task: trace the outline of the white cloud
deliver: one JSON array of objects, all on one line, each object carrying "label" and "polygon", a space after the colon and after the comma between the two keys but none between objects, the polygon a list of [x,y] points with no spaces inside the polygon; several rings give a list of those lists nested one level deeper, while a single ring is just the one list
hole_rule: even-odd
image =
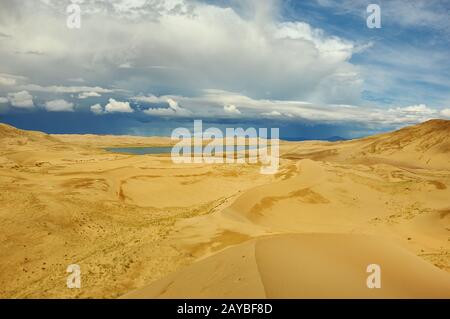
[{"label": "white cloud", "polygon": [[422,122],[438,117],[438,110],[431,108],[424,104],[419,104],[403,107],[399,107],[391,108],[386,111],[380,110],[376,113],[371,114],[367,119],[367,121],[376,121],[384,123],[394,124],[398,123],[411,124]]},{"label": "white cloud", "polygon": [[8,96],[10,102],[12,106],[19,108],[24,108],[28,109],[34,107],[33,98],[31,94],[27,91],[19,91],[21,92],[13,93],[9,93]]},{"label": "white cloud", "polygon": [[394,108],[387,111],[383,109],[377,108],[372,109],[374,110],[367,110],[361,114],[361,118],[356,120],[357,122],[366,123],[376,124],[376,123],[389,125],[394,124],[402,124],[406,125],[419,123],[438,117],[436,110],[430,109],[421,111],[417,111],[413,109],[409,110],[405,108]]},{"label": "white cloud", "polygon": [[[150,108],[143,111],[145,113],[150,115],[165,116],[187,116],[191,114],[191,112],[184,108],[180,107],[177,101],[170,97],[168,97],[165,99],[169,107],[167,108]],[[156,103],[157,102],[161,102],[162,98],[160,97],[151,96],[147,97],[136,97],[141,101]]]},{"label": "white cloud", "polygon": [[446,117],[450,118],[450,108],[446,108],[446,109],[441,110],[440,114],[441,112],[441,116],[442,114],[445,118]]},{"label": "white cloud", "polygon": [[142,96],[141,94],[140,96],[132,97],[131,99],[136,101],[148,103],[158,103],[165,102],[167,101],[167,97],[161,96],[163,97],[158,97],[154,95]]},{"label": "white cloud", "polygon": [[22,76],[15,75],[3,73],[0,73],[0,86],[12,86],[16,84],[18,80],[25,80],[26,78]]},{"label": "white cloud", "polygon": [[130,113],[134,112],[129,103],[130,102],[124,102],[116,101],[115,99],[111,98],[110,97],[108,105],[107,103],[105,107],[105,112],[108,113]]},{"label": "white cloud", "polygon": [[167,101],[168,105],[169,103],[170,108],[171,108],[176,111],[181,110],[181,109],[178,104],[178,102],[171,98],[167,99]]},{"label": "white cloud", "polygon": [[[395,73],[399,69],[415,70],[420,78],[432,83],[447,85],[447,78],[439,72],[448,57],[437,52],[420,51],[420,59],[411,58],[413,46],[385,47],[375,38],[376,43],[357,43],[331,35],[304,22],[294,21],[283,23],[277,1],[250,1],[238,5],[231,1],[230,5],[216,6],[205,1],[163,0],[159,1],[117,0],[102,6],[103,1],[85,0],[83,4],[83,29],[90,32],[67,32],[67,28],[61,28],[61,18],[57,12],[64,12],[66,5],[59,1],[30,1],[25,4],[11,4],[13,9],[0,11],[8,13],[3,32],[15,36],[2,41],[14,41],[14,48],[19,52],[43,52],[37,65],[36,57],[12,56],[9,45],[0,46],[0,61],[33,79],[35,84],[23,85],[19,77],[0,74],[6,84],[14,86],[9,91],[26,91],[53,94],[72,94],[81,98],[128,89],[142,94],[133,99],[138,102],[167,105],[154,105],[142,112],[163,116],[182,116],[195,115],[215,117],[225,114],[238,117],[273,116],[280,119],[287,117],[328,121],[351,121],[381,123],[412,123],[434,116],[446,116],[429,106],[413,105],[424,96],[424,90],[413,90],[404,79],[415,78],[414,74]],[[393,97],[392,91],[409,100],[393,103],[390,110],[360,106],[362,88],[369,89],[372,97]],[[422,1],[420,6],[413,6],[413,16],[403,16],[408,10],[400,8],[402,25],[420,21],[434,21],[429,9]],[[134,112],[128,102],[120,102],[111,99],[105,108],[98,104],[90,110],[95,113],[118,112]],[[369,69],[352,64],[351,55],[363,51],[374,56],[365,59],[387,67],[380,74],[379,66]],[[342,11],[363,16],[367,4],[362,0],[343,0]],[[382,9],[385,14],[392,14],[402,1],[393,0]],[[60,79],[69,79],[76,86],[48,85],[43,83],[62,83]],[[319,0],[321,4],[340,8],[341,2]],[[438,11],[439,21],[449,24],[445,11]],[[152,89],[172,94],[162,96],[147,95]],[[87,82],[97,86],[84,85],[82,78],[71,78],[85,73]],[[55,62],[63,60],[67,62],[54,69]],[[399,82],[406,86],[398,94]],[[426,101],[430,105],[442,105],[434,101]],[[399,56],[400,49],[409,53]],[[412,105],[403,108],[397,105]],[[46,28],[35,28],[38,24]],[[234,109],[229,105],[239,105]]]},{"label": "white cloud", "polygon": [[99,104],[98,103],[91,106],[90,107],[91,112],[98,115],[109,113],[130,113],[134,112],[133,107],[132,109],[129,103],[130,102],[123,102],[114,100],[116,99],[110,98],[108,103],[103,107]]},{"label": "white cloud", "polygon": [[279,112],[274,110],[274,111],[262,113],[262,115],[272,117],[270,116],[274,116],[277,117],[283,115]]},{"label": "white cloud", "polygon": [[8,86],[16,84],[16,80],[14,79],[0,76],[0,85],[3,85]]},{"label": "white cloud", "polygon": [[22,85],[21,88],[26,90],[33,91],[52,93],[76,93],[85,92],[106,93],[110,93],[115,91],[113,90],[100,87],[96,86],[97,87],[81,86],[54,86],[56,85],[48,86],[44,86],[33,84]]},{"label": "white cloud", "polygon": [[164,116],[174,116],[175,114],[175,112],[170,108],[150,108],[143,111],[143,112],[149,115]]},{"label": "white cloud", "polygon": [[66,101],[62,99],[58,99],[58,100],[47,101],[44,105],[44,106],[47,111],[54,112],[73,112],[74,110],[73,105],[74,107],[73,103],[69,102]]},{"label": "white cloud", "polygon": [[89,97],[99,97],[102,95],[96,92],[92,91],[90,92],[83,92],[78,95],[78,98],[81,99],[85,99]]},{"label": "white cloud", "polygon": [[320,29],[314,29],[309,24],[302,22],[287,22],[283,23],[280,23],[274,34],[275,38],[280,39],[303,40],[313,43],[319,54],[329,61],[331,58],[333,62],[345,61],[350,58],[354,49],[353,43],[341,39],[337,37],[329,37],[325,36],[324,31]]},{"label": "white cloud", "polygon": [[404,107],[398,107],[394,109],[389,109],[389,112],[392,112],[400,114],[413,115],[429,115],[434,114],[438,111],[430,108],[424,104],[418,104],[420,105],[415,105]]},{"label": "white cloud", "polygon": [[132,68],[132,67],[131,63],[127,62],[124,63],[119,65],[119,68],[127,69]]},{"label": "white cloud", "polygon": [[0,103],[8,103],[9,102],[8,98],[2,97],[0,97]]},{"label": "white cloud", "polygon": [[93,112],[95,114],[103,114],[104,112],[103,107],[99,104],[95,104],[90,107],[91,112]]},{"label": "white cloud", "polygon": [[[200,96],[190,97],[174,95],[157,97],[152,95],[147,97],[143,96],[132,98],[137,101],[144,101],[148,103],[162,103],[169,98],[183,105],[190,112],[189,116],[206,118],[223,116],[224,106],[239,105],[239,111],[246,110],[240,114],[234,113],[227,113],[231,116],[247,117],[253,119],[260,117],[268,117],[281,120],[288,119],[304,119],[313,121],[332,122],[354,122],[377,125],[406,124],[413,124],[427,120],[431,118],[439,117],[439,111],[424,104],[413,105],[404,107],[392,107],[388,109],[345,104],[324,104],[293,100],[282,100],[254,99],[241,94],[219,90],[204,90]],[[145,113],[160,116],[175,116],[175,111],[170,107],[168,108],[152,108],[144,111]]]},{"label": "white cloud", "polygon": [[[53,93],[77,93],[94,91],[101,94],[112,90],[99,87],[95,90],[85,87],[41,86],[39,81],[40,73],[47,84],[51,79],[56,83],[61,78],[71,78],[71,74],[79,74],[80,70],[89,70],[89,80],[93,83],[103,83],[103,87],[116,87],[144,92],[150,88],[156,87],[179,94],[178,88],[183,88],[183,94],[189,95],[209,87],[242,92],[256,98],[285,99],[306,99],[320,97],[325,102],[342,103],[335,100],[343,89],[348,103],[353,103],[361,90],[358,70],[349,60],[356,46],[349,41],[326,33],[303,22],[280,22],[276,13],[278,9],[277,1],[249,1],[243,5],[219,6],[202,1],[167,0],[155,1],[131,1],[119,0],[107,5],[102,5],[97,1],[83,1],[83,29],[90,32],[67,33],[66,28],[61,28],[60,9],[65,10],[65,6],[57,1],[36,4],[31,2],[25,6],[14,6],[21,16],[32,19],[34,23],[21,23],[12,19],[10,24],[5,24],[5,32],[13,34],[17,51],[34,51],[45,52],[37,66],[32,58],[21,57],[20,70],[29,70],[36,84],[19,88],[23,90]],[[333,94],[324,91],[323,80],[335,74],[345,74],[346,86],[335,86]],[[55,62],[63,59],[67,62],[60,68],[52,68]],[[8,56],[7,47],[1,47],[0,58]],[[44,29],[35,28],[35,25],[46,25]]]},{"label": "white cloud", "polygon": [[230,105],[224,105],[224,107],[223,108],[226,113],[239,114],[241,114],[240,110],[234,105],[232,104],[228,104]]}]

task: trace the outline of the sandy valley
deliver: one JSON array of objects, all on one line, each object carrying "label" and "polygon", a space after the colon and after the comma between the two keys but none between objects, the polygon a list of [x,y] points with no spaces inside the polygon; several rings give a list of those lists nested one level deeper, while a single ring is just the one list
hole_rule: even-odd
[{"label": "sandy valley", "polygon": [[[174,144],[168,138],[120,136],[54,135],[22,130],[0,123],[0,298],[35,298],[198,297],[450,297],[450,121],[433,120],[394,132],[343,142],[280,142],[280,169],[276,175],[260,175],[258,164],[174,164],[169,155],[133,155],[107,152],[103,148],[115,146],[161,146]],[[380,264],[383,274],[382,289],[369,290],[365,285],[367,263]],[[67,289],[67,266],[71,264],[79,264],[82,272],[82,289]]]}]

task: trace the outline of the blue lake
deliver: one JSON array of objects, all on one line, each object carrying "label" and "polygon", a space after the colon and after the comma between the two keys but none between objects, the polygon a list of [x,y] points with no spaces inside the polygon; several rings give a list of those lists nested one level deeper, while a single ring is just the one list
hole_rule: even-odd
[{"label": "blue lake", "polygon": [[[117,147],[105,148],[105,150],[116,153],[120,153],[140,155],[151,154],[170,154],[172,150],[172,146],[164,146],[162,147]],[[245,150],[253,149],[257,149],[259,147],[254,145],[250,146],[246,145],[248,146],[245,146]],[[236,151],[236,145],[234,148],[228,149],[225,146],[223,150]],[[192,153],[194,153],[193,150]]]}]

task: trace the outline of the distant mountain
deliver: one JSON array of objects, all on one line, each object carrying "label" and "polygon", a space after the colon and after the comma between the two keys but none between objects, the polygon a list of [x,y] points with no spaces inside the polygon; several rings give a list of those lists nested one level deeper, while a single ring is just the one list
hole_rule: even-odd
[{"label": "distant mountain", "polygon": [[343,141],[347,140],[347,139],[340,136],[333,136],[325,139],[324,140],[332,142],[339,141]]},{"label": "distant mountain", "polygon": [[343,141],[347,140],[347,139],[340,136],[330,136],[332,137],[322,138],[315,138],[297,137],[289,137],[283,138],[283,137],[280,139],[287,141],[308,141],[312,140],[321,141],[328,141],[332,142],[339,141]]}]

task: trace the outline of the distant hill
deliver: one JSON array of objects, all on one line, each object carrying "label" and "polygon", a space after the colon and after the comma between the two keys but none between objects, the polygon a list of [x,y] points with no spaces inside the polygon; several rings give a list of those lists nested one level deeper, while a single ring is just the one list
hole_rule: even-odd
[{"label": "distant hill", "polygon": [[348,139],[338,136],[333,136],[325,139],[324,140],[332,142],[337,141],[344,141]]},{"label": "distant hill", "polygon": [[423,165],[438,168],[446,168],[450,167],[450,120],[431,120],[420,124],[406,127],[396,131],[361,139],[360,142],[365,142],[359,154],[366,157],[381,158],[422,166]]},{"label": "distant hill", "polygon": [[[347,140],[339,136],[333,136],[323,140],[331,142],[343,141],[339,143],[330,143],[327,150],[323,149],[319,152],[313,150],[309,151],[304,148],[300,151],[286,152],[283,157],[293,159],[309,158],[319,160],[333,159],[347,162],[369,164],[383,163],[415,167],[446,168],[450,167],[450,120],[431,120],[423,123],[403,128],[399,130],[359,139]],[[4,151],[15,146],[30,147],[56,146],[60,147],[87,146],[97,147],[118,146],[126,146],[170,145],[174,143],[167,137],[150,137],[95,135],[51,135],[40,132],[21,130],[9,125],[0,123],[0,139]]]},{"label": "distant hill", "polygon": [[409,126],[393,132],[372,136],[377,139],[365,147],[366,150],[370,153],[384,153],[394,151],[403,150],[407,147],[419,152],[450,152],[450,120],[430,120],[420,124]]},{"label": "distant hill", "polygon": [[340,136],[330,136],[332,137],[322,138],[318,138],[312,139],[314,138],[298,137],[291,137],[281,138],[282,140],[289,141],[294,141],[292,142],[299,141],[309,141],[313,140],[322,141],[328,141],[332,142],[337,141],[343,141],[347,140],[347,139]]},{"label": "distant hill", "polygon": [[59,144],[62,142],[57,139],[45,133],[36,131],[31,131],[23,130],[19,129],[7,124],[0,123],[0,138],[1,142],[4,147],[8,145],[21,145],[34,144],[39,143],[43,145],[54,144]]},{"label": "distant hill", "polygon": [[330,145],[321,145],[320,150],[314,147],[306,148],[305,147],[286,151],[282,156],[289,159],[302,159],[306,158],[325,161],[329,160],[338,161],[349,164],[351,163],[371,165],[381,163],[405,167],[441,168],[446,169],[450,168],[450,120],[431,120],[420,124],[406,127],[396,131],[371,136],[363,138],[344,141],[340,143],[330,143]]}]

